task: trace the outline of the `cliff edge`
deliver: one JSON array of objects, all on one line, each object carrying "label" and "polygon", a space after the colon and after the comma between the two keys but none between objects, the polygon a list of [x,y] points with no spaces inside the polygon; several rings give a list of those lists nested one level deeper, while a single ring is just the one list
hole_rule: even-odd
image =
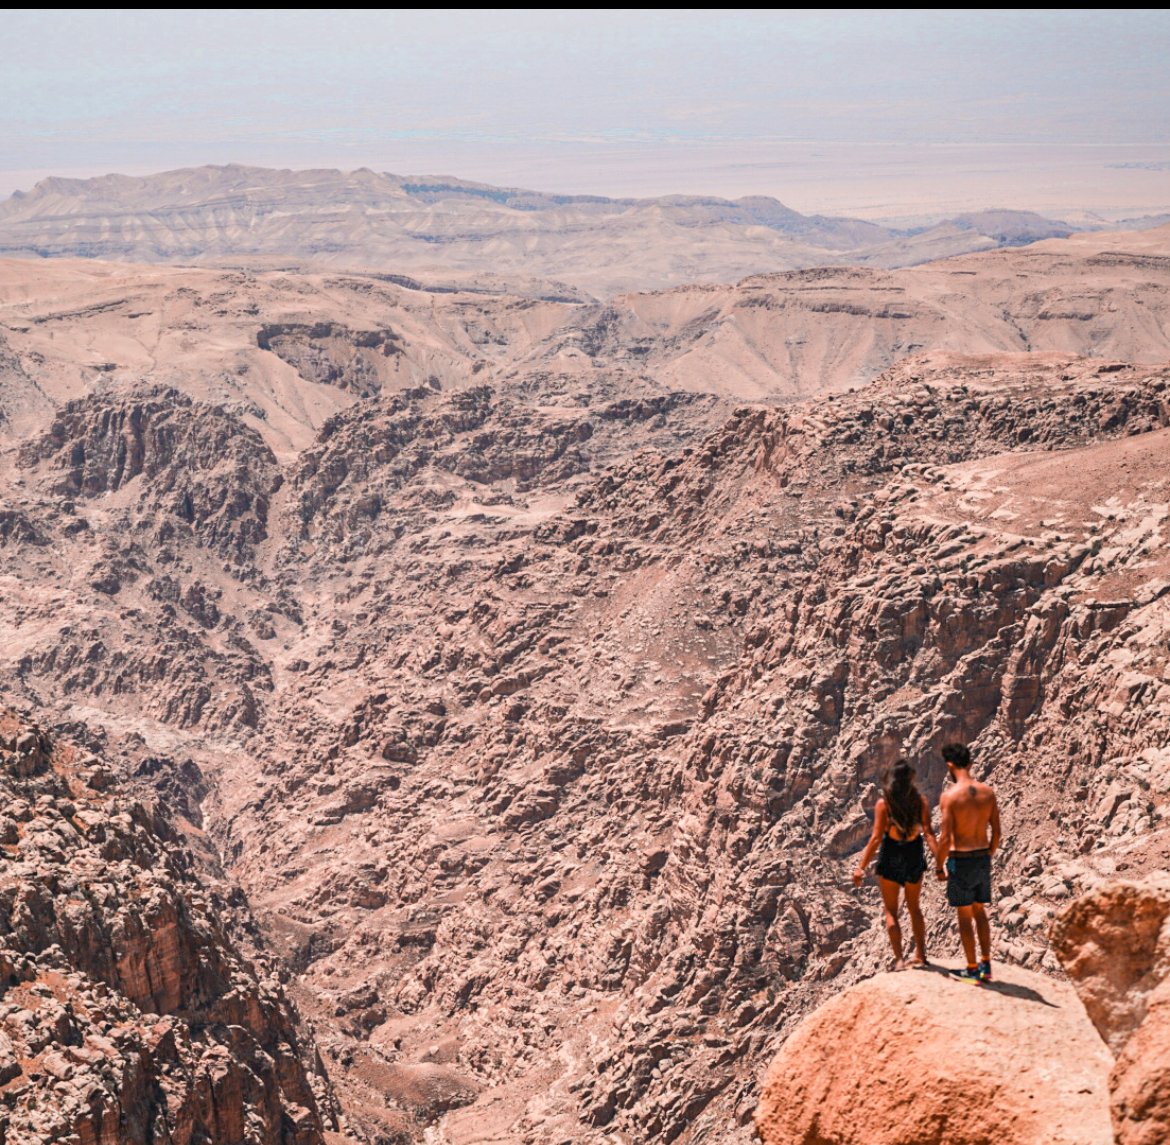
[{"label": "cliff edge", "polygon": [[1052,926],[1051,946],[1072,983],[1059,982],[1013,967],[999,969],[994,984],[975,987],[949,979],[944,972],[883,974],[856,985],[809,1015],[786,1041],[767,1072],[755,1121],[764,1145],[1028,1145],[1106,1144],[1158,1145],[1170,1139],[1170,877],[1161,874],[1142,882],[1104,882],[1063,909]]}]

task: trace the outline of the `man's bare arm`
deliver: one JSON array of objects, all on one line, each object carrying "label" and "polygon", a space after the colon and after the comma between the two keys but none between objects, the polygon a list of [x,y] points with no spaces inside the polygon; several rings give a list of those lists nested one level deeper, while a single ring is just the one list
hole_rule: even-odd
[{"label": "man's bare arm", "polygon": [[993,791],[992,796],[992,805],[989,820],[991,831],[991,837],[989,847],[990,853],[994,856],[999,847],[1001,840],[1001,828],[998,804],[997,800]]},{"label": "man's bare arm", "polygon": [[949,801],[944,795],[940,800],[940,827],[937,850],[935,854],[936,866],[936,874],[939,879],[946,879],[945,863],[952,845],[954,831],[952,814]]}]

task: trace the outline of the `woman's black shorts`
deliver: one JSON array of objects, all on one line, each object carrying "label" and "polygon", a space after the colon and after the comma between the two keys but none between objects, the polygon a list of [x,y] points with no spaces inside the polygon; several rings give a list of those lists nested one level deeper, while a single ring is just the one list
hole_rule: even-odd
[{"label": "woman's black shorts", "polygon": [[923,838],[921,834],[914,839],[905,842],[896,840],[887,835],[882,840],[877,863],[877,874],[881,877],[900,884],[914,884],[920,882],[927,868]]}]

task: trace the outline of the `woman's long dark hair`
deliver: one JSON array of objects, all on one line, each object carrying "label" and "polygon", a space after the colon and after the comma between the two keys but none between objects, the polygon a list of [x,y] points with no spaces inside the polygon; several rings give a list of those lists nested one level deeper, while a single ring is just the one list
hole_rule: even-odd
[{"label": "woman's long dark hair", "polygon": [[899,760],[886,775],[883,794],[892,824],[907,838],[922,826],[922,797],[914,782],[916,771],[906,760]]}]

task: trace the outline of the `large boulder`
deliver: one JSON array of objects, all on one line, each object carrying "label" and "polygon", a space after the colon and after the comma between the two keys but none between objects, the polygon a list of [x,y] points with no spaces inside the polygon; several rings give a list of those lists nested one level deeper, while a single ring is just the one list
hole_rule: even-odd
[{"label": "large boulder", "polygon": [[940,971],[883,974],[848,989],[807,1017],[786,1041],[766,1074],[755,1122],[764,1145],[1112,1145],[1107,1081],[1112,1059],[1070,986],[1017,968],[1003,968],[993,985],[975,986],[952,980]]},{"label": "large boulder", "polygon": [[1119,882],[1107,884],[1082,897],[1065,909],[1053,925],[1052,945],[1080,995],[1088,1013],[1118,1057],[1110,1078],[1112,1114],[1118,1145],[1161,1145],[1170,1140],[1170,878],[1165,876],[1143,883]]}]

